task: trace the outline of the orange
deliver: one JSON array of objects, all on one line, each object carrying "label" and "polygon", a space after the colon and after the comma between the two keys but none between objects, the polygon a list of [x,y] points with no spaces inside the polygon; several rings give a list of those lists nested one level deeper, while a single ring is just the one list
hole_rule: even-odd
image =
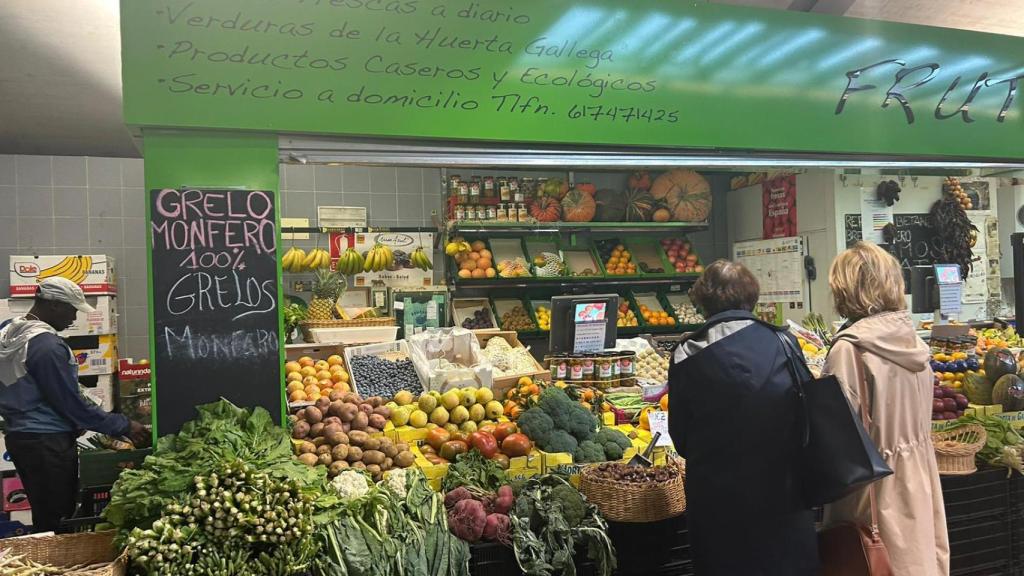
[{"label": "orange", "polygon": [[307,396],[303,390],[296,390],[291,392],[288,399],[292,402],[300,402],[306,400]]},{"label": "orange", "polygon": [[458,275],[460,278],[467,279],[472,277],[472,273],[468,270],[464,269],[460,269],[462,270],[459,270]]},{"label": "orange", "polygon": [[300,374],[305,377],[309,377],[314,376],[317,372],[316,368],[311,365],[305,366],[300,370]]},{"label": "orange", "polygon": [[494,268],[492,267],[491,267],[486,269],[485,274],[487,278],[493,278],[496,276],[496,272]]},{"label": "orange", "polygon": [[486,271],[483,269],[478,268],[472,271],[472,277],[475,279],[479,279],[486,278]]},{"label": "orange", "polygon": [[314,360],[308,356],[304,356],[298,359],[299,365],[303,367],[310,366],[310,367],[314,365]]},{"label": "orange", "polygon": [[299,372],[303,366],[296,361],[290,361],[285,364],[284,368],[286,373]]},{"label": "orange", "polygon": [[481,258],[477,261],[476,265],[478,269],[482,269],[486,270],[488,268],[492,267],[492,261],[489,259]]},{"label": "orange", "polygon": [[303,379],[302,384],[305,386],[315,385],[318,384],[319,380],[314,376],[308,376]]},{"label": "orange", "polygon": [[327,362],[331,367],[339,366],[343,365],[344,361],[340,355],[332,355],[328,357]]},{"label": "orange", "polygon": [[469,255],[469,259],[474,260],[479,260],[481,257],[479,253],[475,252],[471,252]]},{"label": "orange", "polygon": [[318,372],[315,376],[318,380],[322,381],[325,380],[329,380],[331,376],[331,373],[327,370],[326,369]]},{"label": "orange", "polygon": [[488,259],[488,260],[492,259],[492,252],[486,249],[483,249],[478,252],[480,259]]},{"label": "orange", "polygon": [[486,244],[482,241],[478,240],[471,243],[471,250],[478,253],[481,251],[486,249]]},{"label": "orange", "polygon": [[659,402],[659,407],[660,407],[662,411],[668,411],[668,398],[669,400],[668,394],[664,394],[666,395],[663,395]]}]

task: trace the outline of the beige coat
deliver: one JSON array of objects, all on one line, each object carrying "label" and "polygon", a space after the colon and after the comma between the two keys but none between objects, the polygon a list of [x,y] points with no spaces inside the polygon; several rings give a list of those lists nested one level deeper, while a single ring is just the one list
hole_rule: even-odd
[{"label": "beige coat", "polygon": [[[862,406],[857,380],[862,368],[866,371],[870,409],[869,433],[894,474],[876,483],[875,488],[879,511],[880,534],[890,554],[895,576],[947,576],[949,572],[949,548],[942,494],[930,434],[933,375],[929,365],[929,348],[915,333],[912,321],[907,311],[876,315],[859,321],[840,333],[826,361],[824,372],[838,377],[853,405],[859,410]],[[870,519],[868,496],[866,488],[825,508],[825,525],[855,521],[867,525]]]}]

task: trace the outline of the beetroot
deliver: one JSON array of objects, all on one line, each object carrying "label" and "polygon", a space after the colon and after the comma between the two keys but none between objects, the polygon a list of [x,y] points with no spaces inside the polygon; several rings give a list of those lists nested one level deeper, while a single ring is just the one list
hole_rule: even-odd
[{"label": "beetroot", "polygon": [[509,517],[503,514],[493,513],[486,517],[483,533],[483,538],[488,541],[493,541],[505,544],[509,544],[510,528],[511,526]]},{"label": "beetroot", "polygon": [[510,486],[505,485],[499,488],[493,506],[493,512],[499,514],[507,514],[515,504],[515,499],[513,491]]},{"label": "beetroot", "polygon": [[452,533],[461,539],[471,543],[479,540],[483,534],[487,518],[482,502],[472,499],[464,499],[457,502],[448,515],[449,528]]},{"label": "beetroot", "polygon": [[447,493],[444,500],[446,508],[451,509],[460,501],[473,498],[472,494],[464,487],[460,486]]}]

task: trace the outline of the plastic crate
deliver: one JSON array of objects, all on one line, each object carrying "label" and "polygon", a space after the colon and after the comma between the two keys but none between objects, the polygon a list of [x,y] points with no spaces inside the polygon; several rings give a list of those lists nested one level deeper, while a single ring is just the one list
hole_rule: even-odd
[{"label": "plastic crate", "polygon": [[471,576],[519,576],[523,574],[519,569],[512,549],[498,543],[475,543],[470,546],[469,572]]}]

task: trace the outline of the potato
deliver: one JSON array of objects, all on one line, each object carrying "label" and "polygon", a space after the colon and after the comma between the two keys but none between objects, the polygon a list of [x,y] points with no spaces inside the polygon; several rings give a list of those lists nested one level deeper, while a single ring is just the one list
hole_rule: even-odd
[{"label": "potato", "polygon": [[368,416],[373,413],[373,406],[367,403],[363,403],[358,406],[358,410]]},{"label": "potato", "polygon": [[375,408],[381,406],[385,404],[385,402],[383,398],[379,396],[374,396],[367,399],[366,403],[371,405],[371,407]]},{"label": "potato", "polygon": [[339,426],[338,430],[330,436],[325,436],[328,440],[330,444],[334,445],[345,444],[349,444],[350,442],[348,435],[343,432],[340,426]]},{"label": "potato", "polygon": [[310,453],[300,455],[298,459],[301,463],[311,467],[317,465],[318,461],[318,457],[314,454]]},{"label": "potato", "polygon": [[371,464],[375,464],[379,465],[384,462],[385,457],[383,453],[379,451],[375,450],[370,450],[363,452],[362,461],[368,465]]},{"label": "potato", "polygon": [[335,390],[330,393],[328,397],[332,404],[337,401],[342,400],[346,393],[336,390]]},{"label": "potato", "polygon": [[323,415],[322,411],[315,406],[310,406],[305,409],[305,419],[310,425],[315,424],[321,422]]},{"label": "potato", "polygon": [[386,406],[381,405],[374,408],[373,412],[374,414],[382,416],[385,420],[390,418],[391,412],[390,408]]},{"label": "potato", "polygon": [[343,402],[357,405],[363,402],[358,395],[353,392],[347,392],[342,398]]},{"label": "potato", "polygon": [[342,422],[351,422],[355,417],[358,412],[358,406],[350,403],[344,403],[339,407],[337,416],[340,418]]},{"label": "potato", "polygon": [[331,445],[325,443],[317,448],[315,453],[319,456],[325,454],[330,454],[332,449]]},{"label": "potato", "polygon": [[343,461],[347,459],[349,451],[349,446],[346,444],[338,444],[332,448],[331,453],[334,461]]},{"label": "potato", "polygon": [[380,450],[381,446],[381,438],[370,437],[363,443],[362,448],[365,450]]},{"label": "potato", "polygon": [[394,459],[394,464],[401,468],[407,468],[413,465],[415,458],[413,454],[409,450],[399,452]]},{"label": "potato", "polygon": [[393,458],[400,452],[397,448],[393,443],[389,442],[383,443],[380,449],[388,458]]},{"label": "potato", "polygon": [[322,432],[325,426],[322,422],[311,425],[309,435],[314,438],[322,436]]},{"label": "potato", "polygon": [[376,436],[382,433],[382,430],[380,429],[375,428],[371,426],[368,426],[365,430],[368,434],[372,436]]},{"label": "potato", "polygon": [[329,466],[333,461],[333,459],[330,453],[321,454],[318,459],[318,463],[325,466]]},{"label": "potato", "polygon": [[317,446],[311,442],[307,441],[303,441],[297,448],[298,455],[310,453],[315,453],[317,449]]},{"label": "potato", "polygon": [[329,407],[331,403],[328,397],[322,396],[315,402],[315,406],[320,410],[322,414],[325,414]]},{"label": "potato", "polygon": [[398,452],[402,452],[411,450],[410,449],[409,444],[404,442],[400,442],[395,444],[395,446]]},{"label": "potato", "polygon": [[299,420],[297,416],[293,414],[288,416],[288,421],[291,425],[295,423]]},{"label": "potato", "polygon": [[322,421],[326,426],[332,424],[337,424],[339,427],[342,423],[339,417],[335,416],[329,416]]},{"label": "potato", "polygon": [[381,431],[386,426],[387,420],[385,417],[379,414],[373,414],[368,417],[368,425]]},{"label": "potato", "polygon": [[333,478],[339,475],[346,469],[350,466],[346,461],[339,461],[335,460],[329,467],[328,472],[329,477]]},{"label": "potato", "polygon": [[345,422],[343,423],[342,424],[342,431],[347,434],[351,431],[351,425],[349,422]]},{"label": "potato", "polygon": [[364,470],[366,469],[366,465],[362,462],[361,461],[351,462],[351,458],[350,460],[351,463],[350,466],[353,469],[360,470]]},{"label": "potato", "polygon": [[393,468],[394,464],[393,463],[393,459],[388,457],[386,457],[381,465],[382,470],[387,471]]},{"label": "potato", "polygon": [[368,434],[365,432],[356,430],[352,430],[348,435],[349,439],[351,445],[355,446],[362,447],[369,438]]},{"label": "potato", "polygon": [[380,466],[376,464],[367,464],[365,470],[372,475],[374,481],[380,481],[382,478],[383,472]]},{"label": "potato", "polygon": [[319,447],[325,444],[327,444],[327,439],[321,436],[314,439],[313,440],[314,446]]},{"label": "potato", "polygon": [[309,424],[301,421],[296,423],[292,429],[292,437],[296,439],[304,439],[309,436],[310,428]]},{"label": "potato", "polygon": [[328,408],[327,412],[329,416],[333,417],[337,417],[340,419],[342,407],[346,404],[340,400],[336,400],[331,402]]},{"label": "potato", "polygon": [[350,446],[348,452],[347,461],[352,462],[362,461],[363,454],[362,449],[356,446]]},{"label": "potato", "polygon": [[340,424],[331,424],[324,427],[320,435],[324,437],[333,445],[341,442],[332,441],[338,438],[338,435],[344,435],[342,428]]},{"label": "potato", "polygon": [[368,416],[363,412],[358,412],[353,419],[351,423],[352,429],[357,430],[365,430],[368,425]]},{"label": "potato", "polygon": [[305,416],[305,408],[298,410],[295,414],[297,420],[302,421],[306,421]]}]

